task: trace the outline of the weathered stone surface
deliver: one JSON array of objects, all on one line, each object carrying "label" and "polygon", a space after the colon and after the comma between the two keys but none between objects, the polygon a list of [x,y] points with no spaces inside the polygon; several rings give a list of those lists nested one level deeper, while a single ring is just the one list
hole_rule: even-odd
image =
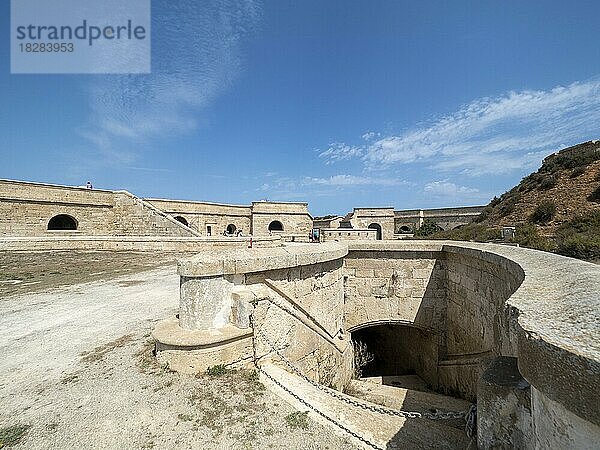
[{"label": "weathered stone surface", "polygon": [[[566,442],[585,443],[600,438],[597,430],[600,383],[598,336],[598,319],[600,268],[594,265],[524,249],[481,244],[445,242],[371,242],[348,242],[349,252],[339,243],[316,245],[292,245],[279,249],[249,249],[216,256],[204,255],[182,262],[180,270],[184,280],[191,279],[189,294],[192,303],[201,293],[196,283],[213,278],[249,289],[254,297],[244,294],[245,300],[233,309],[226,299],[210,296],[211,301],[217,299],[222,309],[213,305],[209,314],[243,324],[245,305],[253,303],[255,349],[260,359],[269,359],[281,363],[280,355],[294,362],[312,379],[340,388],[347,380],[351,372],[352,349],[345,329],[356,330],[369,325],[395,323],[417,328],[408,334],[411,345],[399,341],[393,350],[414,357],[411,367],[438,390],[473,400],[478,396],[477,387],[479,382],[482,405],[480,420],[490,440],[481,446],[492,446],[499,442],[510,441],[511,445],[563,447]],[[498,357],[517,357],[520,373],[540,395],[529,401],[525,391],[508,386],[499,378],[503,371],[488,364]],[[557,422],[559,415],[568,431],[540,436],[537,432]],[[532,432],[528,432],[527,405],[533,414]],[[202,313],[202,308],[195,303],[189,314]]]},{"label": "weathered stone surface", "polygon": [[218,275],[255,273],[280,269],[289,269],[298,266],[305,266],[343,258],[347,253],[347,247],[341,243],[333,242],[319,245],[307,244],[291,244],[281,248],[267,249],[260,248],[254,249],[240,249],[228,250],[217,253],[202,253],[192,258],[180,260],[178,266],[178,273],[185,277],[200,277]]},{"label": "weathered stone surface", "polygon": [[[49,220],[56,215],[65,214],[72,216],[78,224],[76,231],[54,231],[61,236],[83,235],[112,236],[140,236],[221,237],[231,224],[236,232],[241,230],[245,236],[270,236],[269,224],[274,221],[280,221],[284,229],[281,236],[287,239],[307,240],[312,227],[312,218],[305,203],[255,202],[251,206],[226,205],[203,202],[151,199],[146,200],[138,198],[126,191],[115,191],[6,180],[0,180],[0,236],[46,236],[54,233],[47,229]],[[175,220],[175,215],[187,224]]]},{"label": "weathered stone surface", "polygon": [[533,386],[531,392],[532,402],[533,436],[534,442],[531,448],[589,449],[598,448],[600,436],[600,427],[595,423],[590,422],[588,417],[581,417],[574,414],[562,404],[549,398]]},{"label": "weathered stone surface", "polygon": [[492,361],[482,375],[478,383],[477,396],[478,420],[478,448],[483,449],[508,448],[532,448],[531,392],[530,385],[519,373],[517,363],[517,358],[509,357],[499,357]]},{"label": "weathered stone surface", "polygon": [[255,300],[255,295],[249,289],[242,287],[233,288],[232,293],[232,301],[230,322],[238,328],[250,328],[251,325],[250,320],[253,310],[252,302]]},{"label": "weathered stone surface", "polygon": [[180,299],[179,320],[182,328],[192,330],[196,329],[205,330],[213,328],[220,328],[229,323],[232,301],[231,295],[235,285],[230,281],[220,276],[213,276],[215,277],[197,278],[181,277],[180,292]]},{"label": "weathered stone surface", "polygon": [[171,370],[189,374],[203,373],[210,367],[228,362],[230,368],[247,366],[252,364],[252,329],[241,329],[229,324],[218,329],[200,330],[189,330],[180,328],[178,318],[171,318],[159,322],[153,331],[152,336],[156,342],[156,352],[159,363],[168,365]]}]

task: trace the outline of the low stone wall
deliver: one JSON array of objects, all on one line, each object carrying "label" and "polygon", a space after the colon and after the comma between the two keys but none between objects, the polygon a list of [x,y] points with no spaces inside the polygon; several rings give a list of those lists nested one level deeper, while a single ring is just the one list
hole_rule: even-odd
[{"label": "low stone wall", "polygon": [[359,240],[377,240],[377,231],[373,229],[367,229],[365,228],[361,229],[351,228],[347,229],[343,228],[321,228],[320,231],[321,235],[321,239],[323,242],[334,241]]},{"label": "low stone wall", "polygon": [[[123,236],[119,237],[109,236],[82,236],[74,232],[60,232],[50,233],[55,236],[43,237],[36,237],[0,238],[0,251],[135,251],[199,252],[214,249],[247,248],[250,244],[250,237],[223,237],[209,238],[154,236]],[[277,235],[258,238],[252,238],[252,248],[267,248],[278,247],[282,245],[281,239]]]}]

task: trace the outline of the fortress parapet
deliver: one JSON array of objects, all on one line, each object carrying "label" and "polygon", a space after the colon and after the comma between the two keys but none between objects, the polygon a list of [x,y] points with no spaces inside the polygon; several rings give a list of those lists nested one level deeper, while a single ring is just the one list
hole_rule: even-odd
[{"label": "fortress parapet", "polygon": [[[353,338],[384,325],[389,332],[374,348],[384,368],[410,369],[436,391],[478,402],[478,447],[495,448],[500,445],[524,448],[594,448],[600,440],[600,347],[599,342],[600,266],[552,254],[515,247],[445,241],[358,241],[345,243],[299,244],[270,249],[231,250],[221,255],[202,254],[180,262],[181,293],[179,317],[161,322],[154,331],[159,359],[174,369],[194,374],[218,363],[230,366],[275,364],[288,371],[292,364],[309,379],[340,390],[352,376]],[[387,418],[379,415],[376,421],[363,421],[359,428],[343,425],[359,433],[376,429],[369,438],[384,448],[399,432],[395,427],[376,426]],[[404,428],[412,419],[394,423]],[[268,369],[271,377],[280,372]]]}]

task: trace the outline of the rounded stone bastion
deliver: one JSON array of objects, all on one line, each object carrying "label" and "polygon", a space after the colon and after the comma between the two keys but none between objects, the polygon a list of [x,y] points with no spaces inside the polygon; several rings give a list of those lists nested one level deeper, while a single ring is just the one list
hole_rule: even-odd
[{"label": "rounded stone bastion", "polygon": [[352,375],[352,350],[349,337],[344,331],[343,258],[348,251],[345,245],[334,242],[325,244],[290,244],[276,248],[257,248],[204,253],[178,262],[178,272],[181,276],[179,316],[159,322],[153,333],[158,358],[172,369],[186,373],[196,373],[219,364],[238,367],[282,357],[294,363],[312,380],[341,389],[346,385]]},{"label": "rounded stone bastion", "polygon": [[[477,443],[479,448],[595,448],[600,440],[600,266],[544,252],[508,246],[446,241],[353,241],[348,243],[292,244],[277,248],[256,248],[203,253],[179,262],[180,304],[178,316],[161,321],[154,330],[158,360],[169,363],[171,369],[193,374],[218,364],[233,366],[275,364],[289,372],[302,373],[308,380],[340,390],[346,386],[355,371],[353,341],[363,341],[376,355],[378,375],[395,375],[409,371],[419,376],[433,391],[477,402]],[[372,436],[384,448],[388,442],[382,432]],[[377,420],[384,423],[389,417],[381,414]]]}]

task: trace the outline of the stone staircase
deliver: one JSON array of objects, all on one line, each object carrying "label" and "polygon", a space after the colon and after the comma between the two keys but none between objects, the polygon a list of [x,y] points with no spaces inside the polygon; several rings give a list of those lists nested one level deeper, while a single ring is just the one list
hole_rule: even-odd
[{"label": "stone staircase", "polygon": [[470,406],[468,402],[434,393],[380,384],[373,380],[353,380],[348,388],[352,395],[343,394],[327,395],[328,388],[320,389],[306,382],[299,377],[274,364],[262,364],[261,369],[261,380],[277,394],[301,411],[308,411],[311,418],[331,428],[333,432],[350,439],[357,445],[369,449],[433,449],[437,448],[452,449],[476,448],[475,439],[468,438],[464,431],[464,421],[460,419],[438,420],[430,420],[422,418],[407,418],[395,415],[384,414],[376,410],[379,404],[395,410],[424,412],[436,409],[444,411],[467,411]]}]

